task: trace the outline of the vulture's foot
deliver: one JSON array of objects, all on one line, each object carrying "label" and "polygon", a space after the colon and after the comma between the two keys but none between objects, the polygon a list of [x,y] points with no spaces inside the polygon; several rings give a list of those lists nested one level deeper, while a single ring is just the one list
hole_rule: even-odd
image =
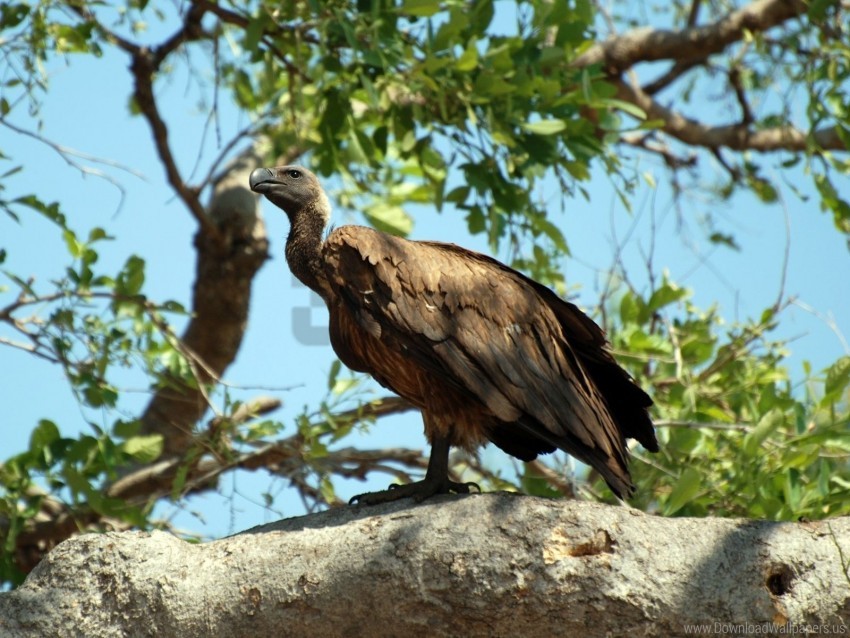
[{"label": "vulture's foot", "polygon": [[446,476],[443,480],[434,480],[426,476],[425,480],[402,485],[394,484],[385,490],[357,495],[350,499],[349,504],[373,505],[392,502],[404,498],[412,497],[415,502],[420,502],[435,495],[452,493],[465,494],[470,492],[473,487],[480,493],[480,488],[475,482],[460,483],[449,480]]}]

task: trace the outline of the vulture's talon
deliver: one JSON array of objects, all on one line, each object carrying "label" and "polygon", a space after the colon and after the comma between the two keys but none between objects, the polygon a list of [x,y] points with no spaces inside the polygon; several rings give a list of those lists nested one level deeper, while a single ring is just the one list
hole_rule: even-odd
[{"label": "vulture's talon", "polygon": [[457,493],[462,493],[466,494],[471,493],[471,488],[475,488],[478,493],[482,493],[480,486],[474,482],[468,482],[464,483],[453,483],[453,490]]},{"label": "vulture's talon", "polygon": [[426,475],[424,480],[406,484],[392,484],[385,490],[360,494],[353,497],[349,500],[349,505],[373,505],[391,502],[405,498],[412,497],[415,502],[421,502],[435,495],[452,493],[461,494],[468,494],[473,486],[481,493],[480,487],[474,482],[460,483],[445,479],[441,480],[430,478]]}]

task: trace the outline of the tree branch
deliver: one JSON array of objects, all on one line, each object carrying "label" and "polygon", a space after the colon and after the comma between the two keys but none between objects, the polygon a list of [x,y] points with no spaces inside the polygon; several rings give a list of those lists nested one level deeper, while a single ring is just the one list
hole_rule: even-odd
[{"label": "tree branch", "polygon": [[232,163],[230,168],[214,186],[212,200],[204,217],[215,230],[213,234],[200,229],[194,238],[197,252],[196,279],[193,288],[192,317],[180,341],[198,362],[198,387],[191,387],[176,379],[172,387],[164,387],[157,391],[141,418],[143,432],[163,434],[165,444],[164,456],[182,455],[191,445],[192,429],[208,408],[202,385],[218,381],[235,357],[241,345],[247,323],[253,277],[268,257],[268,241],[256,197],[247,187],[247,177],[251,170],[262,162],[253,147],[245,152]]},{"label": "tree branch", "polygon": [[649,95],[654,95],[666,88],[690,70],[705,63],[706,58],[695,58],[685,61],[678,61],[665,73],[660,77],[644,86],[643,91]]},{"label": "tree branch", "polygon": [[157,152],[164,167],[169,184],[175,191],[206,234],[214,235],[214,227],[206,215],[199,198],[199,192],[185,183],[180,173],[169,144],[167,127],[159,112],[153,93],[153,76],[159,64],[157,56],[145,49],[140,49],[132,55],[131,70],[134,80],[134,97],[136,104],[150,125]]},{"label": "tree branch", "polygon": [[757,627],[760,634],[789,633],[847,633],[850,614],[850,587],[845,556],[850,555],[850,517],[802,523],[720,519],[660,518],[624,507],[496,493],[437,497],[417,506],[408,499],[376,507],[344,507],[259,527],[231,537],[197,546],[162,532],[89,534],[64,542],[13,592],[0,594],[0,633],[22,637],[50,635],[127,636],[351,635],[524,636],[578,635],[678,636],[706,632],[717,625]]},{"label": "tree branch", "polygon": [[652,139],[652,134],[645,134],[643,135],[625,135],[621,136],[620,141],[629,145],[660,156],[667,166],[671,169],[676,170],[684,168],[692,168],[697,165],[698,159],[696,153],[692,152],[686,156],[681,156],[676,154],[667,146]]},{"label": "tree branch", "polygon": [[712,54],[720,52],[731,43],[741,40],[746,31],[765,31],[790,19],[804,14],[808,4],[802,0],[757,0],[727,15],[715,23],[702,26],[695,26],[678,31],[656,29],[649,27],[632,30],[591,47],[574,61],[573,65],[579,68],[600,63],[610,75],[617,75],[639,62],[673,59],[680,63],[694,59],[703,59]]},{"label": "tree branch", "polygon": [[71,5],[71,9],[84,20],[93,25],[106,40],[114,44],[131,56],[130,68],[134,81],[134,97],[136,104],[151,128],[157,152],[164,166],[169,184],[205,232],[213,235],[215,228],[210,223],[200,202],[198,190],[187,185],[181,176],[169,144],[167,127],[159,112],[153,92],[153,78],[166,58],[186,42],[207,37],[200,24],[206,9],[203,3],[190,3],[181,28],[159,46],[152,48],[136,44],[120,36],[104,26],[88,8],[82,5]]},{"label": "tree branch", "polygon": [[753,426],[740,423],[706,422],[675,420],[657,420],[653,422],[656,428],[673,428],[696,429],[705,429],[725,431],[736,431],[745,433],[752,430]]},{"label": "tree branch", "polygon": [[762,152],[769,152],[781,150],[798,151],[805,151],[812,141],[820,149],[844,151],[848,150],[839,137],[835,126],[815,130],[809,137],[805,132],[790,126],[761,129],[752,129],[749,124],[740,123],[721,126],[710,126],[685,117],[679,113],[661,105],[641,89],[630,85],[624,81],[618,79],[613,81],[617,91],[617,97],[642,109],[650,120],[663,120],[662,131],[689,145],[710,148],[726,147],[737,151],[750,150]]}]

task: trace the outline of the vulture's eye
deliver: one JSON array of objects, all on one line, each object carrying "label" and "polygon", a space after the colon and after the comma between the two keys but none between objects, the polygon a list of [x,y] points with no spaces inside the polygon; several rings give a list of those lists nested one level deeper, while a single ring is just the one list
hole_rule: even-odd
[{"label": "vulture's eye", "polygon": [[293,179],[298,179],[302,177],[302,173],[299,171],[294,169],[290,169],[292,170],[287,171],[288,176]]}]

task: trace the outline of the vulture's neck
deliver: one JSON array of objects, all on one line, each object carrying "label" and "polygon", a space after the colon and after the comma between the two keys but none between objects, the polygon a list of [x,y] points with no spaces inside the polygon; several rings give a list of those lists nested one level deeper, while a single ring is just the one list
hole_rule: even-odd
[{"label": "vulture's neck", "polygon": [[327,280],[322,264],[321,250],[323,232],[329,217],[329,212],[323,202],[317,201],[295,212],[290,215],[291,230],[287,239],[285,252],[287,264],[297,279],[324,298],[328,289]]}]

